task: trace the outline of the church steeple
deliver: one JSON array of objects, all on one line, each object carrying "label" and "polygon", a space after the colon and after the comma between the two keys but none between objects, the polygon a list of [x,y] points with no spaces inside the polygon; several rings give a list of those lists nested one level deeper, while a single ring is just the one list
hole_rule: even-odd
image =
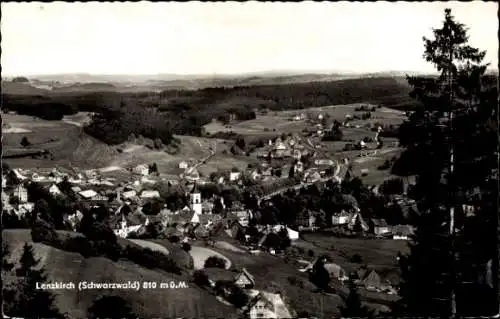
[{"label": "church steeple", "polygon": [[190,193],[190,199],[191,209],[196,213],[194,214],[201,215],[202,213],[202,207],[201,198],[201,194],[197,186],[196,181]]}]

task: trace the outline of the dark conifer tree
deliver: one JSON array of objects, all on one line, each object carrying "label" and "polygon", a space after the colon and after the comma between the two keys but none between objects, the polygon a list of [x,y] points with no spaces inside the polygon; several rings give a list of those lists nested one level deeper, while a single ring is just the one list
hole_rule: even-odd
[{"label": "dark conifer tree", "polygon": [[349,294],[344,299],[345,305],[340,307],[340,311],[343,318],[364,318],[366,319],[373,318],[373,312],[368,308],[362,304],[358,290],[356,285],[352,279],[349,282]]},{"label": "dark conifer tree", "polygon": [[[498,125],[495,120],[494,102],[495,90],[484,75],[487,65],[483,64],[485,52],[468,45],[467,28],[452,17],[451,10],[446,9],[443,27],[434,30],[434,39],[424,38],[425,49],[424,58],[435,66],[440,75],[436,77],[408,77],[408,83],[414,88],[410,95],[419,101],[419,105],[400,129],[400,144],[406,149],[397,166],[402,173],[407,172],[418,176],[414,194],[421,214],[416,220],[417,231],[410,244],[410,255],[400,257],[403,281],[400,290],[401,300],[394,309],[396,316],[434,316],[445,317],[465,315],[492,315],[491,307],[475,301],[488,299],[492,294],[479,280],[481,271],[493,257],[493,249],[487,250],[487,242],[495,243],[492,219],[496,215],[492,207],[486,207],[484,201],[473,201],[473,194],[491,194],[495,193],[493,170],[496,166],[495,159]],[[466,218],[463,208],[465,204],[474,206],[476,211],[475,218]],[[481,255],[473,251],[488,251]]]},{"label": "dark conifer tree", "polygon": [[26,243],[23,248],[23,252],[20,261],[20,266],[17,270],[18,281],[16,285],[6,289],[4,295],[4,312],[9,316],[28,318],[64,318],[55,305],[55,296],[49,291],[36,289],[36,283],[44,283],[48,281],[44,268],[39,268],[39,261],[35,258],[32,246]]}]

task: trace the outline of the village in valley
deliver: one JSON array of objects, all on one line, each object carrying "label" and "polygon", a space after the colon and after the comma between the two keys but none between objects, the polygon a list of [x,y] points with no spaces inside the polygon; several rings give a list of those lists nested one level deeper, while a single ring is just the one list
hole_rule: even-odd
[{"label": "village in valley", "polygon": [[[498,69],[491,69],[492,47],[478,41],[487,51],[469,46],[467,13],[491,12],[487,3],[428,3],[421,12],[403,3],[377,3],[378,14],[364,4],[302,2],[290,4],[248,3],[238,5],[191,3],[140,3],[89,3],[32,5],[1,4],[7,18],[2,20],[2,195],[2,314],[7,318],[229,318],[412,318],[489,316],[500,308],[498,279],[500,222],[494,198],[498,195],[498,147]],[[483,17],[472,24],[474,42],[488,29],[480,24]]]},{"label": "village in valley", "polygon": [[[324,239],[334,247],[338,237],[340,241],[358,240],[378,242],[393,241],[402,249],[414,230],[407,222],[409,214],[403,214],[399,224],[390,224],[383,218],[364,214],[354,195],[341,189],[353,181],[362,181],[353,175],[355,170],[362,176],[368,176],[369,169],[357,167],[370,160],[383,163],[390,161],[378,158],[376,153],[387,154],[398,150],[396,142],[378,136],[384,131],[384,126],[377,121],[359,126],[365,114],[389,112],[371,105],[349,105],[343,107],[353,113],[335,119],[327,112],[304,112],[288,115],[287,121],[294,124],[301,122],[305,128],[301,131],[261,139],[251,151],[245,148],[243,137],[236,140],[230,151],[247,152],[258,160],[244,169],[233,168],[225,171],[214,171],[205,177],[199,172],[216,152],[216,143],[210,148],[208,157],[182,159],[170,172],[159,172],[157,163],[145,163],[126,168],[116,167],[83,170],[76,167],[44,169],[4,168],[2,197],[4,225],[15,228],[35,210],[34,189],[38,188],[57,201],[72,202],[61,215],[64,227],[75,232],[80,230],[84,214],[77,206],[87,209],[105,207],[107,211],[106,222],[116,236],[128,240],[146,248],[168,250],[153,241],[164,239],[181,247],[188,247],[196,269],[206,269],[208,278],[213,285],[227,281],[233,274],[229,270],[213,272],[206,264],[211,257],[222,259],[228,270],[233,261],[223,255],[225,251],[252,256],[269,255],[284,259],[300,273],[312,276],[316,266],[321,263],[328,272],[329,289],[346,289],[344,283],[354,273],[358,278],[356,282],[373,299],[382,294],[389,298],[397,294],[396,285],[363,262],[363,256],[346,250],[341,261],[331,257],[324,248],[318,248],[313,241]],[[340,202],[330,211],[306,205],[297,212],[279,212],[279,219],[273,211],[283,209],[278,205],[282,195],[296,197],[304,192],[338,192]],[[263,290],[248,290],[249,300],[259,299],[242,308],[252,313],[266,311],[265,317],[292,318],[293,308],[276,294]],[[363,186],[371,195],[385,200],[383,206],[397,205],[401,211],[416,210],[415,202],[406,195],[413,180],[406,176],[394,190],[383,183]],[[359,140],[327,139],[341,130],[347,131],[353,127]],[[244,266],[241,275],[252,288],[256,279]],[[283,217],[289,213],[294,219]],[[229,292],[222,290],[221,297]],[[383,166],[374,170],[383,171]]]}]

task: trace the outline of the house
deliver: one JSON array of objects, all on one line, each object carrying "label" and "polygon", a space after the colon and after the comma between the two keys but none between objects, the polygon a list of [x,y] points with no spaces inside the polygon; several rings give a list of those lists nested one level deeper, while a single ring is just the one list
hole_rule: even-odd
[{"label": "house", "polygon": [[237,210],[239,211],[234,211],[231,213],[237,217],[240,224],[245,227],[247,226],[249,221],[252,217],[252,214],[250,210]]},{"label": "house", "polygon": [[229,180],[231,181],[235,181],[239,179],[241,175],[241,172],[235,171],[231,171],[229,175]]},{"label": "house", "polygon": [[160,195],[158,191],[154,190],[146,190],[142,191],[140,197],[142,198],[140,199],[145,199],[160,198]]},{"label": "house", "polygon": [[76,231],[78,226],[83,218],[83,215],[78,209],[75,213],[66,215],[64,217],[64,222],[70,226],[73,231]]},{"label": "house", "polygon": [[316,159],[314,162],[315,165],[324,165],[333,166],[335,164],[333,160],[329,159]]},{"label": "house", "polygon": [[365,275],[361,278],[361,284],[368,290],[380,290],[384,288],[382,282],[382,281],[379,275],[375,270],[370,270],[372,271],[365,271]]},{"label": "house", "polygon": [[189,166],[188,162],[186,161],[181,161],[178,166],[181,169],[187,169]]},{"label": "house", "polygon": [[81,187],[77,186],[73,186],[72,188],[71,186],[71,190],[76,194],[82,191]]},{"label": "house", "polygon": [[52,196],[56,196],[61,194],[62,193],[58,186],[56,184],[52,184],[49,189],[49,192]]},{"label": "house", "polygon": [[253,290],[249,293],[251,298],[248,304],[244,309],[245,314],[251,319],[264,318],[292,318],[292,317],[287,307],[284,303],[279,293],[273,293],[262,291]]},{"label": "house", "polygon": [[127,238],[131,234],[140,232],[141,229],[149,224],[149,219],[143,214],[137,212],[130,214],[121,214],[112,220],[112,227],[114,232],[116,236],[123,238]]},{"label": "house", "polygon": [[134,190],[127,190],[129,191],[124,191],[122,194],[118,193],[124,200],[128,200],[133,198],[137,196],[137,192]]},{"label": "house", "polygon": [[306,182],[309,183],[313,183],[317,181],[321,180],[320,172],[314,171],[306,175]]},{"label": "house", "polygon": [[28,202],[28,192],[25,186],[21,184],[14,189],[14,196],[17,197],[19,203],[24,203]]},{"label": "house", "polygon": [[215,223],[219,222],[222,218],[220,215],[216,214],[202,214],[200,215],[199,216],[199,224],[204,226],[208,228],[212,227]]},{"label": "house", "polygon": [[348,277],[344,269],[338,265],[334,263],[327,263],[325,264],[324,265],[325,270],[326,269],[330,276],[330,278],[334,278],[343,281],[348,279]]},{"label": "house", "polygon": [[141,164],[141,165],[136,166],[133,170],[134,173],[145,176],[149,174],[149,167],[146,165],[145,164]]},{"label": "house", "polygon": [[307,211],[301,214],[297,214],[296,225],[298,225],[299,231],[304,228],[313,229],[316,225],[316,217],[312,211],[308,210]]},{"label": "house", "polygon": [[349,230],[355,230],[355,229],[357,225],[361,227],[361,230],[365,232],[369,230],[370,229],[369,226],[364,220],[362,216],[359,212],[354,213],[350,219],[348,224],[347,226]]},{"label": "house", "polygon": [[408,225],[397,225],[392,227],[391,231],[393,235],[393,239],[396,240],[409,240],[412,234],[413,236],[414,232],[414,228],[412,226]]},{"label": "house", "polygon": [[352,218],[352,214],[350,214],[344,210],[343,209],[340,213],[332,215],[332,225],[344,225],[348,224],[350,219]]},{"label": "house", "polygon": [[294,149],[292,153],[292,157],[297,160],[300,160],[302,155],[301,151],[297,149]]},{"label": "house", "polygon": [[370,219],[370,227],[375,235],[381,235],[385,234],[390,233],[390,231],[389,226],[385,220],[386,219],[372,219],[374,218]]},{"label": "house", "polygon": [[79,193],[77,193],[85,199],[89,199],[93,198],[98,195],[98,193],[91,189],[87,190],[81,191]]},{"label": "house", "polygon": [[42,176],[35,172],[35,173],[32,174],[31,179],[32,181],[37,182],[41,182],[45,180],[46,180],[45,176]]},{"label": "house", "polygon": [[235,277],[234,282],[237,286],[243,289],[252,289],[255,285],[255,280],[253,276],[245,269],[247,268],[243,268],[241,272]]},{"label": "house", "polygon": [[286,226],[278,225],[277,225],[273,227],[273,229],[276,233],[284,228],[285,228],[288,234],[288,236],[290,239],[291,240],[295,240],[299,239],[299,232],[292,229]]}]

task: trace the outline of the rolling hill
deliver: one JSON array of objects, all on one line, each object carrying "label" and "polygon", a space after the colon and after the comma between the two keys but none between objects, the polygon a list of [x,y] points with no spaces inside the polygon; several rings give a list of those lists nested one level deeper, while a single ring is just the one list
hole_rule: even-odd
[{"label": "rolling hill", "polygon": [[[74,290],[57,291],[56,303],[60,310],[67,313],[71,318],[86,318],[88,309],[95,299],[103,295],[118,295],[125,299],[135,313],[141,318],[237,318],[236,311],[233,307],[220,303],[215,297],[187,282],[187,278],[155,270],[146,269],[135,264],[125,261],[113,262],[105,258],[98,257],[84,258],[79,254],[67,252],[42,244],[32,242],[29,230],[5,230],[2,235],[4,242],[8,243],[11,253],[8,259],[13,262],[19,260],[25,242],[32,243],[36,257],[40,259],[40,263],[46,270],[48,276],[52,281],[71,282],[77,284],[83,281],[106,282],[148,281],[153,282],[179,283],[185,281],[189,288],[169,289],[156,289],[135,291],[129,290],[117,290],[113,291],[97,290],[86,290],[82,291]],[[8,282],[14,279],[12,274],[4,274],[4,281]]]}]

